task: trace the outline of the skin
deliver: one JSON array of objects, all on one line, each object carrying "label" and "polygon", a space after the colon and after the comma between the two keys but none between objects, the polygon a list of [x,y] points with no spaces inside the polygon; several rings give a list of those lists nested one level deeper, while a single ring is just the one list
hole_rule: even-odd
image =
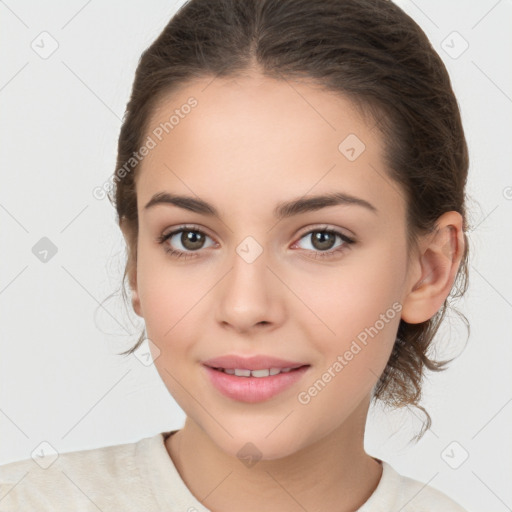
[{"label": "skin", "polygon": [[[419,239],[418,247],[408,255],[406,242],[405,195],[387,173],[382,159],[383,141],[373,123],[361,116],[348,99],[304,83],[277,81],[252,72],[237,79],[203,79],[190,83],[161,102],[150,121],[148,133],[193,95],[199,103],[144,159],[136,181],[139,221],[136,264],[129,271],[133,308],[145,321],[157,370],[169,391],[188,417],[183,428],[167,440],[165,447],[190,491],[212,511],[350,511],[362,505],[376,488],[382,473],[382,465],[364,451],[364,431],[371,393],[389,358],[401,317],[412,324],[428,320],[439,310],[451,289],[463,253],[462,217],[454,211],[439,217],[437,232]],[[298,384],[265,402],[248,404],[229,399],[212,387],[200,362],[224,354],[266,354],[312,365]],[[277,221],[272,214],[277,202],[339,190],[367,200],[377,209],[376,213],[357,205],[337,205]],[[308,389],[345,352],[363,329],[372,325],[397,302],[402,308],[308,404],[299,403],[297,393]],[[143,208],[153,195],[163,191],[199,197],[213,204],[221,214],[221,220],[167,204]],[[163,247],[194,253],[180,242],[181,233],[160,246],[155,239],[184,223],[193,224],[208,235],[193,257],[173,259]],[[306,233],[325,225],[357,240],[332,258],[314,259],[323,249]],[[348,134],[355,134],[367,147],[355,161],[349,161],[337,148]],[[250,264],[236,253],[236,247],[251,235],[264,251]],[[236,455],[248,441],[255,445],[262,458],[249,468]],[[125,224],[120,225],[128,244],[133,234]],[[335,249],[344,243],[336,236],[327,250]]]}]

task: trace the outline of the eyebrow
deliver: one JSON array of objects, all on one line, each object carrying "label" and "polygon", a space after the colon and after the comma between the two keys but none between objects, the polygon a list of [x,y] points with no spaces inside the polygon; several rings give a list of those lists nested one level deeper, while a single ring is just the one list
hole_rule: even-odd
[{"label": "eyebrow", "polygon": [[[367,201],[349,194],[341,192],[334,192],[334,193],[305,197],[278,203],[274,210],[274,216],[279,220],[297,215],[303,213],[317,211],[327,207],[339,205],[354,205],[363,207],[374,213],[378,212],[377,208]],[[220,218],[218,210],[212,205],[202,199],[193,197],[173,194],[166,192],[159,192],[153,196],[144,208],[146,210],[159,204],[171,204],[190,211],[211,217]]]}]

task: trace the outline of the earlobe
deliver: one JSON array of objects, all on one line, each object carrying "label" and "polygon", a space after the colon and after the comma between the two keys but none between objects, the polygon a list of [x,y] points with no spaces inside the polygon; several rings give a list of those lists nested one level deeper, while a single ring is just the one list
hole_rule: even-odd
[{"label": "earlobe", "polygon": [[128,271],[129,283],[131,291],[131,300],[133,309],[138,316],[142,318],[137,282],[137,276],[136,263],[130,260],[129,265],[130,267]]},{"label": "earlobe", "polygon": [[413,324],[424,322],[433,317],[440,309],[451,291],[464,251],[463,217],[457,212],[451,211],[442,215],[436,223],[437,227],[433,234],[426,235],[420,243],[419,252],[414,266],[420,271],[420,278],[415,277],[403,302],[402,318],[405,322]]},{"label": "earlobe", "polygon": [[140,302],[138,294],[138,292],[136,288],[132,288],[132,306],[135,312],[139,317],[143,317],[142,312],[141,314]]}]

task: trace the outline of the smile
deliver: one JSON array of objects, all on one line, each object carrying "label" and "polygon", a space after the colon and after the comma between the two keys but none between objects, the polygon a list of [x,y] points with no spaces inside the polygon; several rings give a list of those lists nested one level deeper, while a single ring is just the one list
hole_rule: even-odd
[{"label": "smile", "polygon": [[226,397],[236,401],[250,403],[262,402],[270,399],[282,393],[286,390],[297,384],[303,377],[310,367],[310,365],[302,365],[298,367],[273,368],[251,370],[243,368],[233,368],[211,367],[203,364],[203,367],[206,371],[210,382],[216,390]]}]

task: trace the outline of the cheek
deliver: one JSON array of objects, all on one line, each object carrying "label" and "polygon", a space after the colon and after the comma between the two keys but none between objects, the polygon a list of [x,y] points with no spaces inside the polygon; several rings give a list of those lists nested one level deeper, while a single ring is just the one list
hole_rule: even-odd
[{"label": "cheek", "polygon": [[402,289],[399,283],[402,278],[400,269],[401,263],[390,264],[390,260],[383,259],[381,263],[373,261],[365,261],[361,258],[356,264],[342,266],[338,269],[332,268],[325,268],[313,273],[302,272],[300,277],[295,278],[295,291],[312,313],[308,318],[315,316],[324,322],[324,328],[327,334],[330,330],[332,336],[344,336],[357,334],[353,329],[362,329],[372,324],[396,302],[400,300]]},{"label": "cheek", "polygon": [[188,414],[195,413],[190,408],[190,396],[186,390],[194,388],[193,378],[191,374],[185,371],[184,361],[188,362],[194,359],[194,342],[197,338],[198,321],[193,309],[201,307],[200,300],[206,291],[201,287],[197,287],[193,280],[185,278],[183,269],[170,269],[169,266],[158,269],[149,264],[139,275],[138,289],[148,338],[153,342],[152,353],[155,367],[167,389],[183,410]]},{"label": "cheek", "polygon": [[[311,297],[314,302],[313,308],[318,311],[327,326],[303,320],[301,328],[319,356],[315,371],[301,389],[297,399],[311,417],[323,416],[327,418],[324,426],[327,431],[346,419],[371,391],[385,368],[393,347],[400,319],[401,304],[393,277],[389,274],[383,275],[378,272],[360,272],[351,267],[351,272],[344,279],[332,280],[324,293]],[[326,417],[325,410],[331,411]]]},{"label": "cheek", "polygon": [[193,310],[204,294],[206,284],[195,275],[188,275],[187,265],[182,265],[172,261],[162,246],[152,246],[149,240],[144,240],[138,246],[137,277],[137,286],[141,309],[149,339],[151,333],[156,340],[166,343],[181,326],[182,322],[187,319],[187,315],[193,314]]},{"label": "cheek", "polygon": [[370,381],[376,379],[385,366],[391,352],[396,336],[401,314],[401,288],[398,284],[401,278],[403,263],[397,254],[394,259],[382,251],[379,258],[365,258],[363,254],[354,265],[340,266],[339,271],[326,268],[312,276],[302,279],[301,286],[295,289],[312,314],[296,315],[302,330],[321,356],[319,363],[319,372],[321,373],[334,365],[339,355],[343,357],[343,374],[347,375],[347,386],[360,385],[361,379]]}]

